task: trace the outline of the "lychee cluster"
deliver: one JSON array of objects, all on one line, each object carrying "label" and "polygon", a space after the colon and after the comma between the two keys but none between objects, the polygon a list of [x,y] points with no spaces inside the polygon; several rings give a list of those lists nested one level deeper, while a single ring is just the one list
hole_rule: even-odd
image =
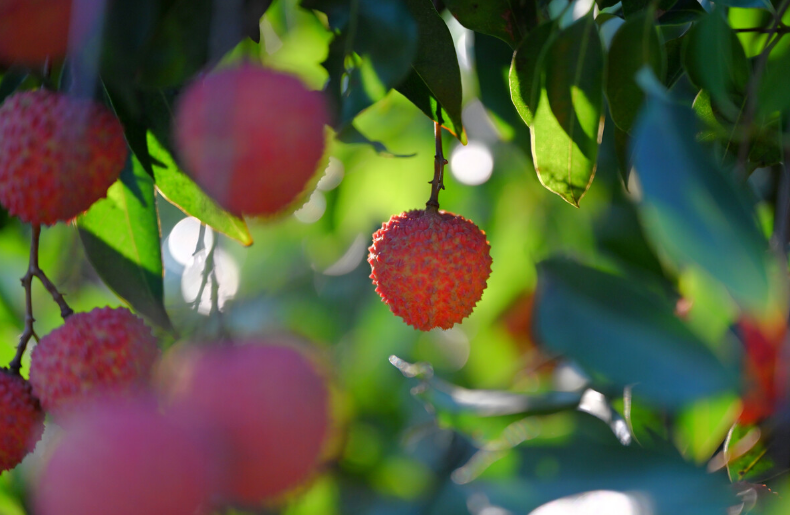
[{"label": "lychee cluster", "polygon": [[17,466],[27,454],[31,452],[43,433],[44,427],[44,414],[37,400],[32,394],[30,385],[24,378],[2,367],[0,371],[0,429],[0,472],[11,469]]},{"label": "lychee cluster", "polygon": [[0,203],[13,215],[32,224],[50,224],[71,219],[87,209],[96,201],[105,196],[110,185],[116,181],[126,163],[128,152],[121,124],[109,109],[95,102],[45,90],[19,92],[7,99],[0,107]]},{"label": "lychee cluster", "polygon": [[407,324],[424,331],[436,328],[448,329],[470,315],[483,293],[491,270],[490,246],[484,233],[472,221],[448,212],[429,209],[409,211],[393,216],[374,233],[368,259],[372,270],[371,277],[378,293],[394,314],[402,318]]},{"label": "lychee cluster", "polygon": [[307,90],[296,77],[251,65],[245,65],[237,68],[221,70],[196,81],[185,90],[177,103],[174,121],[174,138],[180,159],[197,184],[222,207],[235,215],[269,216],[279,213],[295,203],[315,174],[325,146],[324,126],[328,121],[327,107],[320,93]]}]

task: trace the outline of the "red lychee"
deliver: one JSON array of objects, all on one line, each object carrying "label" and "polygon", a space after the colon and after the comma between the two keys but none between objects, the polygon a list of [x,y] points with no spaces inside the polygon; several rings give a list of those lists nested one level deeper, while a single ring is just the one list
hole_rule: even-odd
[{"label": "red lychee", "polygon": [[22,377],[4,368],[0,368],[0,427],[0,472],[11,469],[17,466],[27,454],[31,452],[42,435],[44,428],[44,414],[40,407],[38,400],[33,396],[29,383]]},{"label": "red lychee", "polygon": [[448,329],[470,315],[483,293],[491,270],[490,246],[484,233],[472,222],[458,215],[443,211],[427,210],[413,210],[391,217],[374,235],[368,259],[372,269],[371,277],[378,293],[393,313],[415,328],[425,331],[438,327]]},{"label": "red lychee", "polygon": [[154,402],[138,399],[121,401],[101,402],[73,418],[44,468],[34,490],[36,513],[43,515],[194,515],[207,501],[213,489],[213,472],[197,438],[183,427],[162,415]]},{"label": "red lychee", "polygon": [[251,65],[246,65],[238,68],[221,70],[195,82],[182,94],[177,104],[174,122],[174,134],[178,152],[186,169],[206,193],[232,214],[259,216],[273,215],[294,204],[315,174],[325,146],[324,127],[328,117],[324,99],[320,93],[307,90],[297,78]]},{"label": "red lychee", "polygon": [[125,308],[114,309],[108,307],[71,315],[64,324],[42,338],[31,353],[30,383],[44,410],[60,416],[88,400],[99,395],[125,393],[145,385],[150,377],[150,371],[158,355],[158,347],[149,327],[138,317]]},{"label": "red lychee", "polygon": [[105,196],[109,187],[119,176],[126,162],[128,152],[121,124],[107,108],[98,103],[44,90],[16,93],[0,106],[0,201],[12,215],[32,224],[50,224],[71,219],[87,209],[96,201]]},{"label": "red lychee", "polygon": [[41,64],[48,58],[58,60],[66,55],[72,8],[72,0],[0,0],[0,61],[8,63],[16,62],[33,66]]},{"label": "red lychee", "polygon": [[201,421],[214,432],[224,463],[223,484],[220,489],[223,499],[232,505],[253,506],[277,501],[309,480],[320,465],[330,432],[329,393],[325,379],[302,353],[294,347],[253,341],[242,344],[183,353],[181,367],[169,365],[170,381],[163,381],[166,394],[176,415]]}]

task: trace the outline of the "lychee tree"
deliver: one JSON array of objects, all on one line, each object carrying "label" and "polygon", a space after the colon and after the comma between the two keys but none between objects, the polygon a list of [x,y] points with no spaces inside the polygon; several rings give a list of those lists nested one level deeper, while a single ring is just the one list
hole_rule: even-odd
[{"label": "lychee tree", "polygon": [[596,490],[575,503],[608,502],[605,513],[698,514],[787,512],[790,422],[787,327],[790,298],[787,251],[790,240],[790,0],[224,0],[0,0],[0,308],[0,415],[0,513],[47,515],[157,513],[529,513],[546,503]]}]

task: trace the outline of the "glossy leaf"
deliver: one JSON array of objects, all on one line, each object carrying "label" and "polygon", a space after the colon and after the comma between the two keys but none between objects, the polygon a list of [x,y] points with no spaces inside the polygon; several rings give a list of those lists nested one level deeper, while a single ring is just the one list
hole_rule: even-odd
[{"label": "glossy leaf", "polygon": [[452,37],[448,28],[434,7],[431,0],[407,0],[406,4],[417,25],[418,36],[416,53],[410,72],[405,81],[395,88],[400,92],[434,121],[440,121],[436,110],[441,108],[441,124],[462,142],[467,143],[461,116],[462,110],[462,90],[460,70]]},{"label": "glossy leaf", "polygon": [[540,95],[536,104],[531,136],[534,166],[542,184],[572,205],[577,207],[590,185],[595,174],[597,154],[603,131],[603,76],[604,58],[602,44],[592,16],[587,15],[559,33],[546,50],[540,61],[541,80]]},{"label": "glossy leaf", "polygon": [[524,37],[538,22],[537,3],[533,1],[501,0],[445,0],[445,5],[459,22],[468,29],[500,38],[515,49]]},{"label": "glossy leaf", "polygon": [[704,147],[695,141],[699,124],[692,110],[671,101],[649,73],[640,76],[640,82],[648,93],[645,109],[633,133],[634,164],[640,179],[643,195],[640,210],[647,233],[654,245],[662,249],[665,255],[677,265],[695,265],[701,267],[725,285],[734,298],[743,308],[761,311],[770,305],[771,287],[769,283],[770,257],[767,253],[767,243],[759,227],[754,213],[745,194],[722,169]]},{"label": "glossy leaf", "polygon": [[528,126],[532,127],[536,108],[540,94],[541,79],[540,70],[541,60],[549,43],[554,35],[555,26],[552,22],[541,25],[528,35],[514,53],[509,74],[509,82],[512,101],[524,121]]},{"label": "glossy leaf", "polygon": [[750,67],[742,46],[735,33],[725,20],[720,11],[713,11],[696,23],[684,39],[683,64],[690,78],[699,88],[710,91],[711,96],[724,112],[731,116],[739,111],[740,97],[745,93],[750,74]]},{"label": "glossy leaf", "polygon": [[546,347],[576,360],[594,379],[593,387],[600,391],[621,390],[630,384],[634,396],[671,409],[677,408],[693,400],[727,391],[737,386],[736,379],[686,325],[674,315],[674,301],[645,290],[632,281],[564,259],[551,259],[540,264],[535,316],[537,338]]},{"label": "glossy leaf", "polygon": [[190,215],[216,230],[238,241],[246,246],[252,244],[252,239],[244,219],[232,215],[224,210],[202,191],[187,174],[180,169],[170,154],[161,145],[150,132],[147,139],[148,148],[151,156],[155,161],[153,168],[156,186],[162,195],[171,203]]},{"label": "glossy leaf", "polygon": [[97,202],[84,214],[78,217],[77,224],[86,255],[105,284],[137,311],[162,328],[171,329],[171,324],[163,303],[163,272],[159,226],[153,181],[135,158],[131,157],[117,182],[110,187],[106,198]]},{"label": "glossy leaf", "polygon": [[628,132],[631,128],[644,98],[644,94],[635,79],[636,74],[643,66],[649,66],[660,80],[664,78],[666,70],[666,57],[657,31],[649,13],[642,13],[627,20],[614,35],[609,50],[606,89],[608,103],[613,121],[621,129]]}]

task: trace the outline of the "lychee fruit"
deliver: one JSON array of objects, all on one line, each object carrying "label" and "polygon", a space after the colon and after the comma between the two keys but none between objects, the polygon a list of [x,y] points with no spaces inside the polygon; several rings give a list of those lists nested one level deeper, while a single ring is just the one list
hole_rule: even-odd
[{"label": "lychee fruit", "polygon": [[164,381],[165,397],[170,400],[173,414],[187,419],[193,418],[214,432],[224,463],[223,483],[220,488],[221,498],[230,505],[251,506],[277,502],[310,480],[321,464],[330,431],[329,392],[325,379],[310,360],[293,346],[271,345],[256,340],[236,345],[228,345],[184,354],[181,370],[170,365],[171,381]]},{"label": "lychee fruit", "polygon": [[480,299],[491,271],[490,246],[483,231],[468,219],[448,212],[429,209],[408,211],[391,217],[374,235],[368,258],[372,270],[371,277],[378,293],[394,314],[416,329],[425,331],[438,327],[446,330],[469,316]]},{"label": "lychee fruit", "polygon": [[308,91],[296,77],[251,65],[245,65],[237,68],[221,70],[196,81],[185,90],[177,102],[174,120],[174,135],[178,153],[186,169],[201,188],[226,210],[237,215],[268,216],[283,211],[301,197],[315,173],[324,151],[325,142],[324,129],[328,116],[324,98],[319,92]]},{"label": "lychee fruit", "polygon": [[87,209],[96,201],[105,196],[109,187],[119,176],[126,163],[128,152],[121,124],[109,109],[93,101],[44,90],[15,93],[0,106],[0,201],[10,213],[31,224],[50,224],[71,219]]},{"label": "lychee fruit", "polygon": [[127,399],[120,401],[96,403],[72,419],[47,461],[35,486],[34,501],[37,513],[44,515],[193,515],[206,504],[213,489],[213,473],[210,462],[201,447],[201,442],[185,427],[162,415],[155,402],[142,399]]},{"label": "lychee fruit", "polygon": [[38,400],[33,396],[30,385],[24,378],[4,368],[0,368],[0,434],[0,472],[11,469],[17,466],[27,454],[31,452],[43,434],[44,428],[44,414],[40,407]]},{"label": "lychee fruit", "polygon": [[156,340],[145,322],[125,308],[112,308],[106,307],[71,315],[64,324],[42,338],[31,352],[30,383],[43,408],[57,417],[97,396],[125,394],[146,385],[150,377],[151,369],[159,354]]}]

